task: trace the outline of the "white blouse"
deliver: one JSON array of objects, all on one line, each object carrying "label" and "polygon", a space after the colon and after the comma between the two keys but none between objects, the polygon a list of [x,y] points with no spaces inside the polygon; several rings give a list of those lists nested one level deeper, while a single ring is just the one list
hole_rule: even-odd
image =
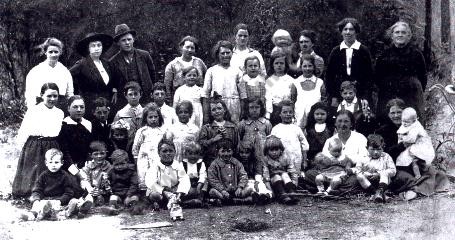
[{"label": "white blouse", "polygon": [[24,144],[29,136],[55,137],[58,136],[62,126],[62,122],[64,118],[64,114],[63,111],[55,107],[51,108],[46,107],[43,102],[30,108],[26,113],[24,117],[20,128],[18,132],[17,139],[17,143],[21,146]]},{"label": "white blouse", "polygon": [[47,61],[45,61],[32,68],[26,77],[26,82],[25,95],[27,107],[29,109],[36,104],[36,97],[40,96],[41,87],[46,83],[51,82],[57,84],[59,91],[59,95],[65,95],[67,98],[74,95],[74,91],[73,82],[72,76],[68,69],[62,64],[58,61],[55,67],[51,67]]}]

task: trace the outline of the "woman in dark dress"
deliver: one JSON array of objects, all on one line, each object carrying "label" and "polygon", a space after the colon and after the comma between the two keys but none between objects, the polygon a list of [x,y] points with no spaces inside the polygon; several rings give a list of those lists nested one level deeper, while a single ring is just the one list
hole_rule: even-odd
[{"label": "woman in dark dress", "polygon": [[86,111],[88,119],[92,119],[92,116],[94,108],[94,101],[99,97],[103,97],[111,101],[113,108],[110,113],[115,114],[118,107],[116,106],[117,100],[118,83],[112,67],[110,63],[101,57],[104,52],[109,49],[113,42],[112,36],[100,33],[88,33],[86,37],[77,43],[76,50],[83,58],[79,60],[71,67],[70,71],[73,77],[75,89],[75,93],[81,95],[85,100]]},{"label": "woman in dark dress", "polygon": [[17,141],[18,146],[23,146],[18,163],[16,173],[12,187],[12,194],[14,198],[22,198],[30,196],[33,185],[40,174],[47,169],[45,165],[45,155],[46,151],[52,148],[59,148],[57,137],[61,129],[64,115],[63,111],[54,106],[58,103],[59,90],[58,86],[54,83],[45,83],[41,88],[40,94],[42,102],[31,106],[27,111],[24,117],[20,128],[18,132]]},{"label": "woman in dark dress", "polygon": [[[395,193],[401,195],[403,199],[410,200],[420,195],[425,196],[429,196],[436,191],[442,190],[447,188],[448,184],[447,176],[430,165],[421,170],[421,178],[415,178],[411,166],[405,167],[397,167],[397,172],[390,185],[390,190]],[[399,154],[407,149],[402,143],[398,143],[398,138],[397,131],[401,124],[401,115],[403,110],[406,106],[404,101],[400,99],[392,99],[387,102],[386,109],[388,113],[388,118],[385,124],[382,125],[375,133],[382,135],[386,145],[385,150],[393,159],[395,161]]]},{"label": "woman in dark dress", "polygon": [[389,100],[395,98],[400,98],[409,106],[414,108],[417,112],[421,120],[423,119],[424,107],[424,98],[423,93],[427,84],[426,67],[423,55],[416,47],[409,43],[412,36],[410,26],[404,22],[397,22],[387,31],[392,40],[391,46],[384,51],[378,58],[376,62],[376,84],[378,88],[378,93],[377,116],[383,119],[387,119],[387,110],[386,105]]}]

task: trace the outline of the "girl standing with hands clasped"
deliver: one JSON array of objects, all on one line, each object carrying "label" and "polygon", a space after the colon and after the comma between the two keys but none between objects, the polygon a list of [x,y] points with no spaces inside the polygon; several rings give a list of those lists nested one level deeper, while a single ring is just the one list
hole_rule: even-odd
[{"label": "girl standing with hands clasped", "polygon": [[30,196],[33,185],[35,181],[42,172],[47,169],[44,160],[46,151],[52,148],[60,148],[56,138],[60,132],[64,115],[63,111],[55,107],[58,100],[59,89],[56,83],[45,83],[41,88],[40,96],[43,102],[33,106],[26,112],[17,136],[17,142],[19,146],[23,146],[18,163],[16,173],[12,187],[12,194],[14,198],[26,197]]},{"label": "girl standing with hands clasped", "polygon": [[146,190],[147,188],[145,184],[145,175],[147,171],[152,165],[155,161],[159,161],[158,148],[158,144],[166,133],[167,129],[164,124],[164,121],[160,109],[154,104],[148,104],[143,111],[142,122],[143,127],[137,130],[132,148],[132,153],[137,165],[138,181],[140,190]]},{"label": "girl standing with hands clasped", "polygon": [[202,88],[196,85],[197,82],[200,77],[198,70],[193,66],[189,66],[191,67],[184,68],[182,72],[185,81],[185,85],[180,86],[175,92],[173,106],[176,110],[177,104],[185,100],[190,101],[193,107],[193,112],[190,121],[200,128],[203,124],[203,116],[202,99],[203,95]]},{"label": "girl standing with hands clasped", "polygon": [[297,123],[302,129],[305,127],[310,109],[316,102],[321,101],[324,95],[325,91],[323,80],[315,76],[316,69],[315,60],[313,56],[309,54],[304,54],[301,58],[301,63],[302,75],[295,80],[295,85],[297,89],[297,100],[295,104],[296,108],[296,117]]},{"label": "girl standing with hands clasped", "polygon": [[272,75],[266,80],[266,118],[270,119],[273,126],[281,122],[280,114],[278,105],[281,101],[286,100],[291,100],[294,104],[296,100],[297,91],[294,83],[294,79],[286,73],[289,68],[288,63],[286,60],[286,55],[283,53],[278,53],[271,56],[270,67],[270,71]]}]

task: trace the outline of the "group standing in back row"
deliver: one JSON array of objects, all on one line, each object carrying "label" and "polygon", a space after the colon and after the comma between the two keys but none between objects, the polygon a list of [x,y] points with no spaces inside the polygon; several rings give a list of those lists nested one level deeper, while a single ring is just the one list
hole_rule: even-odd
[{"label": "group standing in back row", "polygon": [[[377,74],[373,73],[372,59],[368,49],[355,38],[361,29],[356,19],[346,18],[336,24],[344,40],[333,49],[325,67],[324,60],[312,50],[316,40],[314,31],[303,30],[299,38],[300,52],[296,58],[292,50],[292,38],[286,30],[278,29],[272,37],[274,45],[268,70],[260,53],[248,46],[250,30],[246,24],[238,24],[235,29],[235,44],[224,40],[218,41],[212,51],[217,64],[208,68],[201,59],[194,56],[199,43],[194,37],[186,36],[178,43],[182,54],[166,65],[164,81],[157,81],[150,53],[133,47],[136,32],[124,24],[116,26],[114,39],[107,34],[91,33],[78,42],[76,51],[84,57],[68,70],[58,62],[63,46],[59,40],[50,37],[42,45],[46,60],[31,70],[26,79],[26,100],[28,108],[18,136],[19,141],[24,144],[13,185],[13,197],[27,197],[36,192],[36,183],[54,156],[63,158],[62,170],[68,172],[74,200],[70,210],[77,206],[85,211],[93,202],[102,206],[101,196],[115,208],[118,198],[110,198],[114,186],[136,185],[126,195],[125,190],[120,199],[127,198],[128,206],[146,198],[157,207],[165,199],[169,209],[182,200],[199,205],[204,198],[218,204],[251,201],[264,203],[273,197],[284,203],[295,203],[292,193],[299,187],[325,195],[352,193],[357,189],[375,193],[375,200],[384,201],[386,189],[402,193],[407,200],[420,194],[428,195],[438,188],[437,173],[432,167],[431,141],[419,121],[424,110],[423,93],[426,86],[425,62],[421,53],[409,44],[412,35],[410,25],[399,21],[388,30],[393,43],[376,61]],[[134,180],[107,177],[120,169],[132,171]],[[107,62],[101,56],[115,42],[121,50]],[[395,128],[392,132],[380,132],[387,128]],[[420,152],[423,145],[430,153]],[[48,209],[53,204],[40,204]],[[33,121],[44,122],[37,126]]]}]

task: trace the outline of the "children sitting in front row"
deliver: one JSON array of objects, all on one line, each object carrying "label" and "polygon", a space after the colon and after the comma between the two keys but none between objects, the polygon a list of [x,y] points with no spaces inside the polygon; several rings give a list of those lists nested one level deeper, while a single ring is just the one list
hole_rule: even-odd
[{"label": "children sitting in front row", "polygon": [[[339,185],[347,178],[349,169],[354,165],[351,159],[350,159],[342,153],[343,146],[341,140],[337,138],[333,138],[328,140],[328,154],[324,152],[318,153],[315,157],[314,163],[315,167],[320,173],[316,176],[315,180],[318,191],[318,194],[325,195],[331,195],[332,192],[336,190]],[[325,185],[329,185],[327,189],[325,189]]]},{"label": "children sitting in front row", "polygon": [[207,192],[208,185],[207,178],[207,169],[203,161],[202,156],[202,149],[200,145],[193,141],[191,141],[186,143],[183,147],[183,158],[182,163],[185,170],[190,179],[191,187],[187,195],[182,196],[183,204],[184,206],[193,207],[202,207],[204,198]]},{"label": "children sitting in front row", "polygon": [[435,152],[430,137],[417,118],[416,110],[410,107],[403,110],[402,115],[402,124],[397,132],[398,136],[398,143],[402,142],[407,148],[397,157],[396,164],[397,167],[407,167],[411,166],[415,178],[418,179],[422,176],[420,170],[426,169],[432,162],[435,156]]},{"label": "children sitting in front row", "polygon": [[[22,213],[20,217],[23,220],[35,220],[54,219],[58,218],[62,219],[73,216],[76,212],[76,206],[73,202],[77,199],[73,199],[74,192],[72,186],[69,174],[61,169],[63,165],[63,154],[59,149],[52,148],[45,152],[45,164],[47,168],[37,179],[34,185],[30,199],[33,205],[30,211]],[[89,206],[86,203],[81,210],[88,211]],[[66,207],[71,200],[72,202],[72,207]]]},{"label": "children sitting in front row", "polygon": [[231,140],[225,138],[217,142],[217,158],[213,161],[208,170],[208,180],[210,189],[209,192],[210,197],[217,199],[219,205],[220,201],[224,203],[248,203],[252,202],[251,194],[253,189],[247,188],[248,178],[243,166],[238,160],[233,157],[233,151],[234,147]]},{"label": "children sitting in front row", "polygon": [[392,177],[394,177],[396,173],[396,168],[391,156],[383,151],[384,146],[385,144],[382,136],[375,134],[370,134],[367,139],[368,156],[360,159],[353,170],[356,175],[358,181],[362,187],[367,192],[372,193],[376,190],[374,197],[375,202],[385,202],[386,200],[385,191],[390,183]]}]

